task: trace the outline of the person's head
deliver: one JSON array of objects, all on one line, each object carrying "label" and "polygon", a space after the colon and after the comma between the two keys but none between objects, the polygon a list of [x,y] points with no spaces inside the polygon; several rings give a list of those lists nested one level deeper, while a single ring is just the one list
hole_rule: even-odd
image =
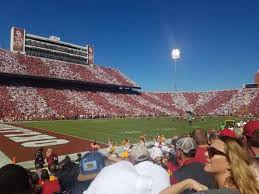
[{"label": "person's head", "polygon": [[140,143],[146,143],[145,137],[144,136],[141,136],[139,137]]},{"label": "person's head", "polygon": [[178,136],[173,136],[172,140],[171,141],[171,146],[172,144],[175,148],[176,147],[176,143],[179,138]]},{"label": "person's head", "polygon": [[208,144],[211,145],[214,141],[214,139],[215,141],[218,137],[217,133],[213,131],[214,132],[211,132],[208,136],[208,142],[209,140]]},{"label": "person's head", "polygon": [[77,179],[79,180],[77,181],[85,181],[94,179],[101,170],[105,167],[105,163],[106,157],[102,154],[99,152],[88,152],[82,157],[79,163],[79,168],[80,172]]},{"label": "person's head", "polygon": [[52,174],[50,175],[55,175],[57,171],[57,165],[53,163],[53,165],[52,163],[49,167],[49,172]]},{"label": "person's head", "polygon": [[38,152],[44,153],[43,152],[43,148],[41,146],[38,150]]},{"label": "person's head", "polygon": [[190,158],[194,158],[196,153],[196,144],[193,138],[187,137],[183,137],[185,138],[180,138],[176,143],[176,151],[177,159],[183,162],[188,159]]},{"label": "person's head", "polygon": [[245,144],[241,140],[232,137],[220,136],[218,140],[217,138],[210,146],[205,154],[207,162],[205,164],[204,170],[207,172],[212,173],[216,179],[219,187],[223,187],[236,188],[243,194],[247,193],[256,194],[258,191],[258,186],[256,182],[255,177],[253,173],[250,169],[249,166],[252,162]]},{"label": "person's head", "polygon": [[155,164],[161,165],[163,156],[163,153],[161,149],[157,147],[154,147],[149,150],[150,157]]},{"label": "person's head", "polygon": [[28,171],[22,167],[18,165],[13,164],[9,164],[4,166],[0,169],[0,192],[6,194],[32,194],[32,186],[30,182],[30,177]]},{"label": "person's head", "polygon": [[48,181],[50,178],[48,170],[44,169],[42,169],[41,175],[41,179],[44,181]]},{"label": "person's head", "polygon": [[52,148],[48,148],[50,149],[47,149],[46,154],[47,157],[49,157],[53,152]]},{"label": "person's head", "polygon": [[35,172],[30,172],[30,177],[32,185],[34,186],[38,184],[39,178],[38,174]]},{"label": "person's head", "polygon": [[149,153],[147,148],[146,147],[146,146],[139,144],[140,145],[133,146],[130,154],[130,158],[131,160],[134,164],[139,163],[145,161],[149,159]]},{"label": "person's head", "polygon": [[197,145],[207,145],[208,141],[207,136],[207,132],[203,129],[197,129],[193,131],[192,136],[195,141]]},{"label": "person's head", "polygon": [[245,136],[247,140],[249,145],[256,148],[259,148],[259,120],[257,121],[250,121],[245,124],[243,133]]}]

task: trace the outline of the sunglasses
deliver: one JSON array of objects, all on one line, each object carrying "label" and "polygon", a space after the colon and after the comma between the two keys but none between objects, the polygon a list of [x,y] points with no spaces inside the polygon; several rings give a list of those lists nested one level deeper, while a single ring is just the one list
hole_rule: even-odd
[{"label": "sunglasses", "polygon": [[207,149],[208,155],[209,158],[213,158],[215,155],[219,155],[226,156],[227,157],[226,153],[225,153],[221,151],[216,149],[217,148],[212,147],[208,147]]}]

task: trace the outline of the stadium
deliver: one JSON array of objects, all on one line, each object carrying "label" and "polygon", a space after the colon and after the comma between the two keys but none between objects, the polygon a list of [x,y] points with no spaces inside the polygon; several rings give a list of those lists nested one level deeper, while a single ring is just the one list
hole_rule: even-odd
[{"label": "stadium", "polygon": [[246,120],[259,117],[259,71],[255,76],[255,84],[246,84],[238,89],[219,90],[196,92],[154,92],[142,91],[139,85],[118,69],[99,65],[94,63],[94,45],[83,46],[61,41],[59,37],[54,36],[46,37],[30,34],[24,29],[12,26],[11,33],[10,50],[0,49],[0,139],[1,143],[0,148],[1,166],[10,163],[17,163],[27,168],[34,168],[34,155],[40,147],[53,148],[56,154],[62,158],[68,155],[73,158],[79,153],[85,153],[91,150],[91,144],[96,141],[104,150],[108,147],[107,140],[112,139],[116,147],[120,147],[124,139],[128,138],[133,143],[137,143],[140,137],[145,137],[147,141],[152,141],[159,133],[169,139],[176,135],[187,134],[198,128],[204,128],[208,130],[219,129],[219,124],[228,120]]},{"label": "stadium", "polygon": [[259,32],[259,1],[208,1],[204,0],[192,1],[155,0],[141,1],[128,0],[96,1],[31,1],[17,1],[1,1],[0,24],[0,194],[259,194],[259,188]]}]

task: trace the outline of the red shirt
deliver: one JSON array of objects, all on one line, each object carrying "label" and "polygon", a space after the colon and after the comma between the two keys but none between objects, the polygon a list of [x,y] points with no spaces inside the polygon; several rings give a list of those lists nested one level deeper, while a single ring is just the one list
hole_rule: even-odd
[{"label": "red shirt", "polygon": [[177,166],[175,165],[171,162],[167,162],[166,167],[167,165],[167,167],[170,171],[170,172],[174,173],[173,172],[177,170],[180,166]]},{"label": "red shirt", "polygon": [[52,165],[53,163],[57,164],[58,162],[58,158],[56,154],[52,153],[49,157],[46,157],[46,160],[48,164],[48,166]]},{"label": "red shirt", "polygon": [[207,146],[197,146],[196,153],[195,157],[196,161],[204,164],[206,162],[205,153],[207,150]]},{"label": "red shirt", "polygon": [[60,192],[61,189],[59,183],[57,179],[53,181],[45,181],[43,185],[42,186],[42,194],[53,194],[53,192]]}]

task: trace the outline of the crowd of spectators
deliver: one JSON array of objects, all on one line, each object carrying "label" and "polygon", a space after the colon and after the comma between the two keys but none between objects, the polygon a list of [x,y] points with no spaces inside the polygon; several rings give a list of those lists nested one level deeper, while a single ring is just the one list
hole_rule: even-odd
[{"label": "crowd of spectators", "polygon": [[[33,76],[40,78],[53,78],[61,80],[69,80],[70,82],[63,83],[62,87],[58,88],[52,87],[56,81],[46,84],[46,80],[40,81],[44,86],[39,86],[39,84],[23,85],[22,81],[15,77],[9,78],[8,83],[1,81],[0,90],[0,119],[7,121],[19,120],[64,119],[116,117],[169,116],[175,117],[186,116],[186,110],[198,115],[242,115],[246,114],[259,115],[259,89],[249,89],[231,90],[200,92],[180,92],[170,93],[148,92],[140,92],[123,90],[115,92],[106,85],[107,89],[99,90],[91,89],[87,90],[87,86],[82,87],[77,87],[71,86],[73,80],[95,83],[96,84],[111,84],[119,86],[137,87],[137,84],[131,80],[118,70],[110,67],[104,67],[95,65],[91,66],[70,63],[27,56],[22,54],[12,53],[6,50],[0,49],[0,73]],[[37,81],[30,81],[33,83]]]},{"label": "crowd of spectators", "polygon": [[12,53],[6,50],[0,49],[0,72],[4,73],[19,74],[33,76],[37,76],[51,78],[70,80],[76,80],[80,81],[107,84],[112,84],[131,87],[139,87],[136,83],[132,81],[119,71],[115,69],[109,67],[105,67],[94,65],[94,66],[75,64],[53,60],[46,59],[19,54]]},{"label": "crowd of spectators", "polygon": [[[192,193],[203,194],[207,193],[246,194],[257,194],[259,190],[259,120],[252,120],[237,128],[243,133],[236,133],[237,131],[226,127],[222,130],[205,132],[207,131],[203,129],[196,129],[191,134],[178,137],[176,136],[171,139],[171,143],[168,143],[163,135],[157,135],[151,143],[147,144],[144,136],[141,136],[138,144],[131,145],[128,139],[123,140],[124,151],[120,153],[115,153],[113,142],[109,138],[107,152],[99,152],[99,148],[96,141],[91,144],[92,150],[82,156],[78,154],[78,159],[73,162],[68,155],[63,161],[59,162],[58,157],[51,149],[47,149],[46,155],[41,147],[35,155],[35,166],[36,170],[29,172],[19,165],[9,164],[0,169],[0,192],[7,194],[66,194],[136,194],[171,194]],[[46,162],[47,168],[43,167]]]},{"label": "crowd of spectators", "polygon": [[[259,89],[226,90],[222,91],[190,93],[186,99],[186,93],[166,93],[144,92],[135,93],[133,92],[116,92],[100,90],[96,91],[84,89],[79,89],[75,87],[64,87],[60,88],[29,86],[22,85],[22,83],[15,80],[6,81],[0,84],[0,105],[2,106],[0,114],[1,119],[6,121],[19,120],[65,119],[96,118],[127,117],[158,116],[171,116],[173,117],[186,116],[186,111],[190,111],[195,114],[200,115],[220,116],[223,115],[247,115],[251,114],[256,116],[259,115],[259,106],[258,102],[259,94]],[[193,95],[194,99],[190,100]]]}]

